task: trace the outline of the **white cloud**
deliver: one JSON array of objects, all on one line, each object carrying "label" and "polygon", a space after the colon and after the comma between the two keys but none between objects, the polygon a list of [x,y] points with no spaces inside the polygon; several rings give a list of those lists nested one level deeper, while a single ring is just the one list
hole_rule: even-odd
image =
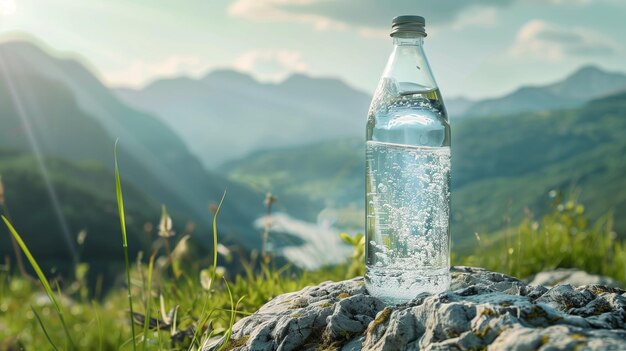
[{"label": "white cloud", "polygon": [[[337,3],[337,8],[334,12],[328,0],[235,0],[228,9],[229,15],[259,21],[273,21],[296,22],[312,25],[316,30],[340,30],[353,29],[362,37],[373,39],[388,38],[390,20],[393,15],[385,13],[380,13],[380,9],[393,13],[403,12],[397,9],[393,10],[394,6],[387,6],[377,0],[352,0],[354,6],[358,6],[365,12],[359,16],[354,16],[352,8],[348,3]],[[511,1],[497,2],[489,0],[483,0],[475,3],[466,3],[462,1],[456,1],[452,6],[433,4],[423,5],[434,11],[428,19],[434,18],[434,25],[429,25],[428,32],[433,33],[445,28],[452,28],[457,30],[472,26],[485,27],[493,27],[497,21],[497,13],[496,6],[502,6]],[[396,4],[401,8],[416,8],[415,0],[406,0]],[[468,7],[468,12],[459,16],[459,11]],[[323,6],[324,10],[315,10],[316,5]],[[384,26],[379,22],[384,18]],[[348,18],[345,13],[349,12]]]},{"label": "white cloud", "polygon": [[523,25],[517,34],[516,40],[507,52],[510,57],[519,58],[524,58],[543,59],[553,61],[561,61],[570,56],[609,55],[613,54],[621,50],[620,45],[612,41],[601,34],[592,30],[584,28],[575,28],[563,27],[540,20],[532,20]]},{"label": "white cloud", "polygon": [[364,27],[360,27],[357,32],[361,36],[365,38],[372,39],[381,39],[383,38],[388,39],[390,34],[390,29],[386,28],[384,29],[378,28]]},{"label": "white cloud", "polygon": [[572,4],[579,5],[587,5],[591,4],[592,0],[539,0],[541,1],[536,1],[543,4],[547,2],[548,3],[556,5],[562,5],[571,6]]},{"label": "white cloud", "polygon": [[237,0],[227,9],[230,15],[249,19],[271,21],[284,21],[297,22],[311,24],[317,30],[342,30],[347,28],[346,24],[342,22],[334,20],[328,17],[314,14],[296,13],[281,9],[281,5],[306,5],[316,2],[316,0]]},{"label": "white cloud", "polygon": [[105,72],[103,79],[110,86],[125,86],[138,88],[156,79],[179,76],[200,77],[210,70],[218,68],[227,69],[232,69],[247,73],[262,81],[278,81],[282,80],[292,73],[305,73],[309,71],[309,66],[304,61],[300,52],[284,49],[255,49],[247,52],[236,58],[229,64],[211,62],[195,55],[173,55],[159,61],[149,62],[142,60],[134,60],[125,68],[115,71]]},{"label": "white cloud", "polygon": [[494,27],[497,23],[497,11],[495,7],[478,7],[470,10],[466,13],[461,16],[458,16],[450,25],[453,29],[458,30],[463,29],[467,27]]},{"label": "white cloud", "polygon": [[296,72],[303,73],[309,71],[309,67],[303,60],[300,52],[284,49],[273,50],[271,49],[258,49],[246,53],[242,55],[234,61],[233,68],[243,72],[252,74],[261,81],[279,81],[285,78],[290,74]]},{"label": "white cloud", "polygon": [[181,75],[198,76],[213,66],[196,55],[174,55],[157,62],[148,62],[141,60],[134,60],[129,66],[124,69],[107,73],[104,78],[107,83],[111,85],[120,85],[136,87],[142,86],[151,80],[165,77],[169,77]]}]

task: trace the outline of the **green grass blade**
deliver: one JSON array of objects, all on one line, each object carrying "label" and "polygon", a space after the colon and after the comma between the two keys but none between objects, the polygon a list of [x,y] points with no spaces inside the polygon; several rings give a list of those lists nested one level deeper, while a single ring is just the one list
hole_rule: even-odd
[{"label": "green grass blade", "polygon": [[225,190],[219,203],[215,211],[213,218],[212,228],[213,232],[213,263],[211,273],[211,280],[209,283],[208,289],[210,292],[213,282],[215,281],[216,275],[217,262],[218,252],[217,248],[218,246],[217,220],[218,215],[226,195],[227,190]]},{"label": "green grass blade", "polygon": [[1,216],[13,237],[15,239],[30,263],[50,300],[53,304],[61,321],[70,349],[74,350],[75,348],[74,344],[64,319],[64,315],[60,305],[55,297],[52,289],[46,277],[25,243],[12,225],[5,216]]},{"label": "green grass blade", "polygon": [[[215,275],[215,270],[217,266],[217,254],[218,256],[217,248],[218,244],[217,227],[217,218],[221,207],[225,198],[226,194],[226,190],[225,190],[213,217],[213,223],[212,225],[213,231],[213,272]],[[215,277],[213,275],[213,281]]]},{"label": "green grass blade", "polygon": [[230,287],[225,278],[224,282],[226,286],[230,301],[231,305],[229,326],[226,331],[224,340],[218,350],[219,351],[223,350],[230,341],[232,333],[232,327],[233,327],[236,315],[236,310],[239,303],[243,300],[245,296],[242,296],[235,304],[233,297]]},{"label": "green grass blade", "polygon": [[204,299],[203,306],[200,315],[200,319],[199,317],[200,322],[197,327],[194,331],[194,334],[189,347],[187,351],[192,351],[195,346],[196,341],[201,333],[204,326],[209,320],[213,314],[214,310],[206,314],[206,309],[208,305],[208,302],[210,295],[207,291],[207,298]]},{"label": "green grass blade", "polygon": [[95,316],[98,330],[98,351],[102,351],[103,347],[103,333],[102,324],[98,310],[98,308],[97,304],[93,301],[91,303]]},{"label": "green grass blade", "polygon": [[146,300],[145,317],[143,329],[143,341],[142,350],[146,351],[147,343],[147,338],[149,327],[150,316],[151,306],[151,295],[153,272],[155,253],[150,257],[148,269],[148,278]]},{"label": "green grass blade", "polygon": [[128,249],[126,227],[125,219],[123,198],[117,158],[117,146],[119,139],[115,143],[114,151],[115,169],[115,175],[116,193],[122,238],[123,247],[125,262],[125,269],[127,278],[129,306],[130,312],[129,311],[132,337],[133,350],[136,351],[135,329],[133,319],[134,312],[133,310],[131,286],[130,267],[128,253]]},{"label": "green grass blade", "polygon": [[55,344],[53,342],[39,315],[35,309],[31,306],[31,310],[32,310],[40,326],[43,331],[46,338],[54,350],[59,351]]}]

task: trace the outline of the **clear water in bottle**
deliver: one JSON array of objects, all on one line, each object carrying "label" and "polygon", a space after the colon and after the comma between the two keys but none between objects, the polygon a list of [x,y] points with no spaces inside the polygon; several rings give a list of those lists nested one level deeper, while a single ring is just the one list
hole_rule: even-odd
[{"label": "clear water in bottle", "polygon": [[444,106],[438,89],[430,89],[419,84],[399,82],[392,78],[383,78],[371,105],[367,127],[366,166],[366,286],[370,294],[378,297],[388,303],[400,303],[410,300],[422,292],[436,293],[447,290],[450,284],[449,259],[450,173],[451,169],[450,148],[450,131]]}]

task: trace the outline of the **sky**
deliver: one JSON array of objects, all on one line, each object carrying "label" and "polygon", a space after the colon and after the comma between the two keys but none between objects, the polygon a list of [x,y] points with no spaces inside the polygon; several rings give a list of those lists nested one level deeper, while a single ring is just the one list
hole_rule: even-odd
[{"label": "sky", "polygon": [[389,32],[391,19],[398,14],[416,14],[425,16],[428,35],[425,41],[425,50],[444,96],[480,98],[502,95],[522,85],[547,83],[559,80],[583,65],[594,64],[608,70],[626,72],[626,1],[622,0],[373,0],[45,0],[0,0],[0,38],[27,37],[45,46],[57,55],[79,59],[86,64],[108,85],[140,88],[159,78],[182,75],[199,77],[215,69],[229,68],[249,73],[261,81],[279,81],[294,73],[338,78],[367,93],[373,93],[392,46]]}]

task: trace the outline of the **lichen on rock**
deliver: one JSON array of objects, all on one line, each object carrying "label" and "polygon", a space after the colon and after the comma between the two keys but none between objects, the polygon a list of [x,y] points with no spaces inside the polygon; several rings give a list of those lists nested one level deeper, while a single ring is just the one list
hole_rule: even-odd
[{"label": "lichen on rock", "polygon": [[[395,306],[386,306],[379,300],[367,294],[361,278],[338,282],[327,282],[295,292],[278,296],[252,315],[240,320],[233,328],[232,339],[238,341],[230,345],[232,350],[320,350],[333,349],[349,351],[368,350],[479,350],[483,349],[508,350],[560,349],[626,350],[626,291],[618,288],[594,285],[576,287],[569,285],[557,285],[551,288],[528,285],[513,277],[472,267],[456,267],[451,270],[452,282],[450,291],[433,295],[421,294],[408,303]],[[217,350],[223,341],[217,339],[207,345],[204,350]]]}]

